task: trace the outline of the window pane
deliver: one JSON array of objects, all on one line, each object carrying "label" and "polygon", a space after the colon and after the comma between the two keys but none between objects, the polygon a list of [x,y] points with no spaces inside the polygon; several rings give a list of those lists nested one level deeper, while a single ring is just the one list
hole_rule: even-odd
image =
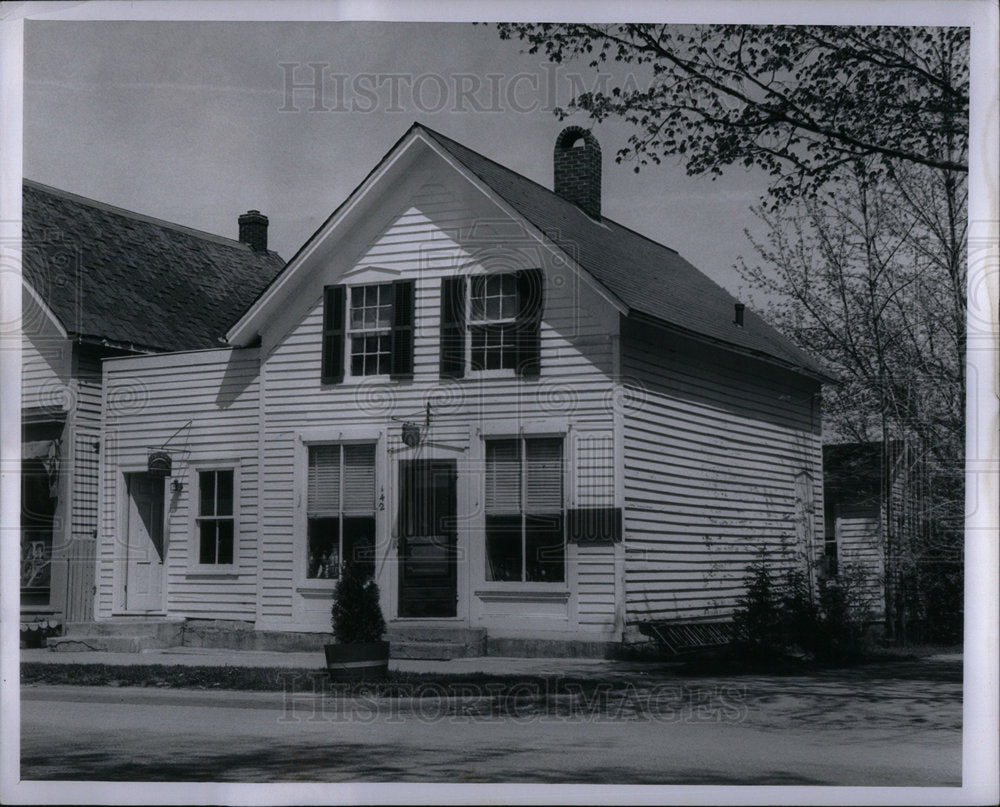
[{"label": "window pane", "polygon": [[309,446],[308,491],[307,512],[311,515],[328,515],[337,513],[340,509],[340,445],[335,445]]},{"label": "window pane", "polygon": [[500,319],[501,309],[501,299],[498,295],[497,297],[488,297],[485,302],[485,314],[487,319],[492,320]]},{"label": "window pane", "polygon": [[481,370],[485,369],[485,359],[486,329],[484,326],[474,326],[470,329],[471,333],[471,369],[476,370]]},{"label": "window pane", "polygon": [[486,578],[490,581],[520,581],[522,573],[522,549],[521,516],[486,516]]},{"label": "window pane", "polygon": [[229,516],[233,515],[233,496],[234,474],[232,471],[220,471],[216,473],[217,486],[216,491],[216,515],[222,515]]},{"label": "window pane", "polygon": [[520,513],[521,505],[520,489],[521,485],[519,443],[515,438],[511,440],[487,440],[486,445],[485,496],[484,506],[487,514],[511,514]]},{"label": "window pane", "polygon": [[216,556],[216,537],[217,535],[216,522],[211,520],[207,520],[199,522],[199,563],[204,564],[214,564]]},{"label": "window pane", "polygon": [[359,563],[364,572],[370,575],[374,575],[375,569],[375,516],[362,517],[345,517],[343,532],[343,545],[344,563]]},{"label": "window pane", "polygon": [[527,516],[525,522],[526,580],[534,582],[561,582],[565,580],[564,543],[561,514]]},{"label": "window pane", "polygon": [[222,564],[233,564],[234,548],[233,520],[227,519],[217,522],[217,544],[218,548],[217,559],[217,563]]},{"label": "window pane", "polygon": [[526,512],[533,513],[548,513],[561,511],[563,507],[563,455],[561,438],[537,438],[525,440],[526,458],[526,482],[525,486]]},{"label": "window pane", "polygon": [[199,472],[199,515],[213,515],[215,512],[215,472]]},{"label": "window pane", "polygon": [[333,579],[339,576],[340,557],[339,550],[339,518],[309,518],[308,523],[308,545],[307,576],[312,579]]},{"label": "window pane", "polygon": [[351,302],[352,308],[359,308],[363,306],[364,302],[364,287],[353,287],[351,290]]},{"label": "window pane", "polygon": [[369,514],[375,511],[375,444],[344,445],[344,494],[343,511],[348,512]]}]

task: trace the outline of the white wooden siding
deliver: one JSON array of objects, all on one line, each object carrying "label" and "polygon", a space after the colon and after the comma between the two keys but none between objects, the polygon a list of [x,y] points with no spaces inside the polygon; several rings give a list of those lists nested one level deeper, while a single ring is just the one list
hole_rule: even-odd
[{"label": "white wooden siding", "polygon": [[[325,275],[302,287],[311,289],[310,304],[295,323],[275,322],[275,331],[262,334],[266,356],[263,367],[261,559],[261,621],[269,627],[328,630],[328,608],[313,603],[306,610],[297,591],[296,566],[306,538],[295,531],[296,509],[302,507],[295,486],[295,434],[300,431],[360,427],[383,428],[388,436],[389,472],[376,482],[393,509],[395,460],[416,455],[402,448],[398,418],[407,417],[422,423],[426,400],[441,402],[432,413],[429,440],[455,449],[426,447],[418,450],[458,458],[459,474],[469,474],[473,501],[480,482],[470,463],[479,427],[501,418],[526,422],[542,418],[562,418],[587,436],[575,458],[576,486],[583,501],[594,504],[613,501],[614,453],[596,441],[613,439],[612,373],[617,315],[592,289],[577,281],[567,266],[553,266],[546,253],[525,240],[513,259],[497,262],[495,246],[518,225],[503,220],[480,199],[470,199],[447,179],[415,180],[384,205],[400,213],[344,266],[332,264]],[[541,379],[528,382],[514,377],[439,380],[440,278],[453,274],[541,266],[546,276],[546,301],[542,337]],[[342,384],[324,388],[319,384],[323,285],[336,282],[359,283],[383,282],[400,277],[415,279],[414,379],[410,382],[347,377]],[[575,609],[550,605],[480,602],[468,593],[464,616],[500,635],[525,631],[517,615],[535,614],[538,632],[612,630],[615,617],[612,547],[569,548],[568,586],[576,592]],[[459,560],[460,593],[483,588],[482,519],[478,515],[462,540],[470,541]],[[396,580],[390,565],[382,581],[384,599],[394,604]],[[388,548],[391,534],[379,536]]]},{"label": "white wooden siding", "polygon": [[[102,515],[98,570],[98,616],[107,618],[120,609],[120,592],[115,590],[115,562],[124,562],[124,525],[118,523],[123,472],[145,469],[148,449],[165,445],[173,458],[172,478],[184,483],[181,492],[166,491],[167,525],[164,580],[166,610],[171,616],[254,621],[257,607],[258,435],[258,351],[252,350],[214,350],[105,361]],[[192,572],[189,561],[195,537],[192,533],[189,509],[196,496],[197,478],[191,471],[206,462],[217,468],[239,464],[237,567],[232,574],[209,575]]]},{"label": "white wooden siding", "polygon": [[72,344],[40,308],[30,295],[26,293],[22,297],[22,332],[21,336],[22,356],[22,409],[53,408],[68,412],[73,406],[73,392],[71,384]]},{"label": "white wooden siding", "polygon": [[98,523],[98,496],[102,387],[102,370],[100,360],[96,354],[84,351],[78,347],[75,355],[72,385],[74,392],[75,409],[72,416],[72,461],[70,543],[66,550],[67,582],[65,617],[68,621],[87,621],[93,617],[95,593],[95,574],[94,561]]},{"label": "white wooden siding", "polygon": [[725,617],[744,590],[745,567],[764,546],[779,571],[805,561],[804,547],[797,546],[796,514],[803,511],[796,501],[796,474],[810,473],[815,501],[806,505],[812,514],[813,554],[822,550],[822,474],[818,402],[809,383],[757,361],[744,359],[649,326],[627,323],[623,327],[625,515],[627,618],[630,625],[645,619]]},{"label": "white wooden siding", "polygon": [[837,507],[834,529],[837,547],[838,571],[847,576],[860,574],[865,576],[864,584],[874,611],[881,614],[884,610],[884,516],[877,505],[854,507],[843,505]]}]

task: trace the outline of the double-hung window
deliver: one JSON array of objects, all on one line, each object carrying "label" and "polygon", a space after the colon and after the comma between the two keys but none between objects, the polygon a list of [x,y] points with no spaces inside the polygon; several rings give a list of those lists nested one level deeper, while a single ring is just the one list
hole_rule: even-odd
[{"label": "double-hung window", "polygon": [[511,273],[475,276],[471,278],[469,299],[470,365],[473,370],[515,369],[517,360],[517,323],[518,305],[517,276]]},{"label": "double-hung window", "polygon": [[348,327],[351,376],[386,375],[391,372],[392,340],[391,335],[393,308],[392,283],[351,287]]},{"label": "double-hung window", "polygon": [[196,518],[198,542],[198,564],[205,566],[233,565],[235,550],[234,490],[234,472],[231,468],[224,470],[203,470],[198,472],[199,505]]},{"label": "double-hung window", "polygon": [[486,577],[487,581],[561,582],[565,580],[563,441],[560,437],[490,439],[485,441],[485,485]]},{"label": "double-hung window", "polygon": [[308,449],[307,515],[308,527],[308,550],[306,576],[311,579],[338,579],[343,562],[359,562],[370,574],[374,571],[375,523],[375,443],[359,444],[310,445]]}]

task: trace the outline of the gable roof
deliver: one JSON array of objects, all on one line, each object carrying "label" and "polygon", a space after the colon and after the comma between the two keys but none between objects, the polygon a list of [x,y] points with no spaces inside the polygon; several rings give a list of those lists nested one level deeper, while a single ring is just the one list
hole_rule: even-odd
[{"label": "gable roof", "polygon": [[624,308],[627,315],[642,318],[745,354],[756,356],[822,381],[836,381],[826,368],[747,308],[742,328],[733,323],[736,299],[674,251],[607,218],[596,220],[554,192],[423,125],[415,122],[334,212],[323,223],[290,260],[270,288],[262,292],[227,335],[230,340],[248,338],[254,326],[275,304],[287,282],[307,259],[315,246],[390,169],[396,156],[402,153],[417,139],[421,139],[522,218],[586,273],[617,307]]},{"label": "gable roof", "polygon": [[680,256],[677,252],[604,217],[596,221],[576,205],[544,187],[425,126],[414,124],[454,157],[527,220],[566,250],[567,254],[629,308],[629,315],[642,314],[685,332],[768,357],[829,381],[834,379],[824,367],[749,309],[745,310],[743,328],[734,325],[734,305],[738,300]]},{"label": "gable roof", "polygon": [[285,262],[274,252],[255,252],[243,243],[107,205],[26,179],[23,184],[23,278],[52,311],[70,336],[88,342],[136,351],[170,351],[220,347],[219,338],[279,272]]}]

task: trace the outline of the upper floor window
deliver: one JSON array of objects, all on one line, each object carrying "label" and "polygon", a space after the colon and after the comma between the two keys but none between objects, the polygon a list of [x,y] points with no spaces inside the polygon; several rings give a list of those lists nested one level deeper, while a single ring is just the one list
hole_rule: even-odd
[{"label": "upper floor window", "polygon": [[510,370],[523,377],[538,377],[541,367],[541,326],[544,307],[545,282],[541,269],[532,268],[509,272],[467,277],[459,275],[442,278],[440,306],[440,376],[444,378],[462,378],[467,371]]},{"label": "upper floor window", "polygon": [[413,373],[414,321],[414,280],[402,280],[389,283],[349,287],[341,285],[328,286],[324,289],[321,364],[321,380],[325,385],[343,382],[346,367],[352,376],[390,375],[394,378],[410,378]]},{"label": "upper floor window", "polygon": [[234,470],[226,470],[198,471],[199,502],[196,520],[198,540],[198,562],[202,565],[231,565],[234,561],[235,524],[234,519]]},{"label": "upper floor window", "polygon": [[560,437],[530,438],[488,439],[485,444],[485,477],[486,579],[490,581],[562,582],[565,578],[565,560],[563,470],[563,441]]},{"label": "upper floor window", "polygon": [[351,376],[388,375],[391,371],[391,334],[393,307],[392,283],[354,287],[351,291],[349,323]]},{"label": "upper floor window", "polygon": [[518,300],[516,275],[508,273],[472,277],[470,285],[470,309],[469,320],[470,342],[470,366],[474,370],[515,369],[517,359],[517,329]]}]

